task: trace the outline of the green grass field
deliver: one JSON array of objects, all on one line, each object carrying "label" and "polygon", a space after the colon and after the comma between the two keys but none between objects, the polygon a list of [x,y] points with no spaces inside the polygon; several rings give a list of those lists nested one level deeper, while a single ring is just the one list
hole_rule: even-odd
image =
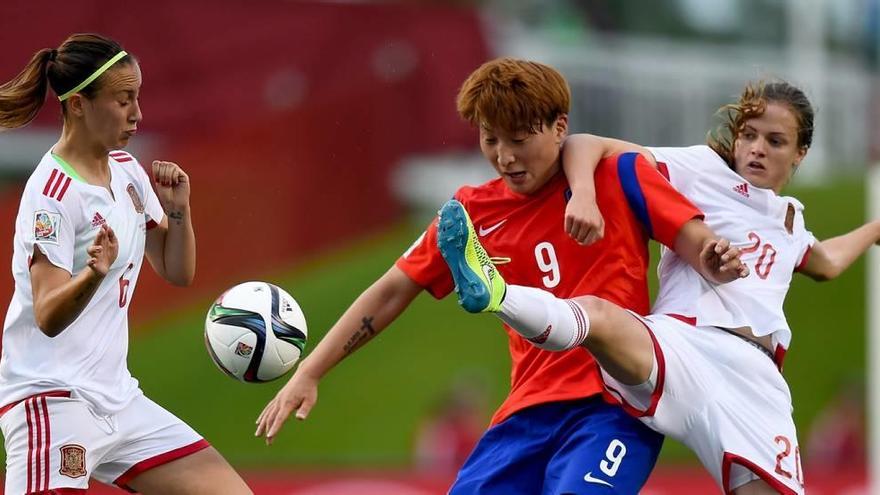
[{"label": "green grass field", "polygon": [[[438,302],[424,293],[395,324],[329,374],[321,384],[318,404],[306,422],[289,424],[271,448],[254,438],[255,418],[283,382],[258,385],[241,384],[220,373],[210,361],[204,347],[202,333],[204,315],[209,301],[141,329],[132,341],[129,366],[147,394],[191,424],[236,465],[246,468],[341,466],[401,466],[409,462],[415,429],[442,393],[456,380],[477,379],[488,384],[490,409],[500,403],[508,388],[509,367],[505,336],[493,316],[469,316],[457,308],[453,298]],[[865,320],[864,267],[861,261],[840,279],[822,285],[797,276],[786,307],[795,338],[786,364],[785,375],[791,385],[802,443],[814,417],[835,395],[844,379],[863,379],[865,367]],[[285,287],[298,299],[308,319],[312,347],[354,298],[388,268],[417,235],[420,226],[398,228],[310,262],[285,274],[262,275],[265,279]],[[820,239],[856,227],[864,217],[862,183],[848,182],[821,189],[800,188],[791,192],[806,204],[808,225]],[[679,445],[669,440],[664,451],[663,462],[687,462],[694,457]]]}]

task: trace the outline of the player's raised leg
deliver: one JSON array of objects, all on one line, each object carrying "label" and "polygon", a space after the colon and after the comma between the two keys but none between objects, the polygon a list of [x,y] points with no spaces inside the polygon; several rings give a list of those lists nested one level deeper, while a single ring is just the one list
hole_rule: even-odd
[{"label": "player's raised leg", "polygon": [[588,348],[607,372],[622,383],[636,385],[648,381],[654,362],[653,343],[646,328],[636,317],[613,303],[591,296],[586,296],[573,299],[558,299],[551,293],[538,289],[507,284],[478,240],[469,216],[461,203],[451,199],[441,209],[438,230],[438,246],[452,273],[461,306],[469,312],[492,312],[533,344],[545,350],[562,351],[582,345]]}]

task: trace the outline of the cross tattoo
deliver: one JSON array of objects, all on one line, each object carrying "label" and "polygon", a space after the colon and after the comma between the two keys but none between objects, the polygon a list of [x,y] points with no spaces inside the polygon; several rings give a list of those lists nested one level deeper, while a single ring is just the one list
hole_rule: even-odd
[{"label": "cross tattoo", "polygon": [[362,324],[361,329],[369,331],[370,335],[376,334],[375,333],[375,331],[372,325],[373,317],[365,317],[363,318],[362,319]]}]

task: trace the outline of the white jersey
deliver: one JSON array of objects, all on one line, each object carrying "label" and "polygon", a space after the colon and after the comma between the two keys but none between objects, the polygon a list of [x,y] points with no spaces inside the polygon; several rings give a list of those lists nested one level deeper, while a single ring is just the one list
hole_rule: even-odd
[{"label": "white jersey", "polygon": [[750,327],[755,336],[772,335],[774,347],[788,348],[791,338],[791,331],[783,311],[783,305],[794,271],[805,262],[815,238],[805,229],[802,204],[794,198],[779,196],[772,190],[755,187],[728,167],[727,163],[707,145],[680,148],[650,148],[661,172],[667,175],[673,186],[704,212],[706,224],[718,235],[727,239],[742,252],[741,258],[751,271],[747,278],[720,285],[708,282],[672,251],[664,249],[659,266],[660,290],[652,314],[676,314],[696,318],[696,325],[729,328]]},{"label": "white jersey", "polygon": [[[130,154],[119,151],[110,152],[110,189],[85,183],[74,169],[50,152],[46,153],[27,182],[16,219],[12,268],[15,282],[15,291],[4,322],[0,363],[0,407],[46,391],[65,390],[88,401],[96,410],[106,414],[118,412],[142,392],[127,368],[128,332],[128,309],[144,256],[146,230],[163,219],[164,213],[146,173]],[[75,275],[86,269],[87,251],[104,222],[114,230],[119,246],[118,257],[82,312],[62,333],[53,338],[47,336],[36,326],[29,266],[35,249],[39,249],[52,264]]]}]

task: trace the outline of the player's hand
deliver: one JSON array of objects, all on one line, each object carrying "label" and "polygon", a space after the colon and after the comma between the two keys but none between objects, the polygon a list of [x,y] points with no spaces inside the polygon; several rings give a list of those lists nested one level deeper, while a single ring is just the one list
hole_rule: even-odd
[{"label": "player's hand", "polygon": [[704,268],[705,272],[712,281],[718,283],[726,283],[741,278],[746,278],[749,274],[749,268],[740,260],[740,252],[738,248],[731,246],[728,239],[717,239],[709,240],[704,243],[700,256],[700,262]]},{"label": "player's hand", "polygon": [[101,226],[93,242],[87,249],[87,253],[89,257],[86,265],[101,277],[105,276],[116,259],[118,255],[118,241],[113,230],[106,223]]},{"label": "player's hand", "polygon": [[305,420],[317,400],[318,380],[297,371],[288,382],[266,406],[256,421],[257,427],[255,437],[265,436],[266,444],[270,445],[290,415],[295,412],[296,419]]},{"label": "player's hand", "polygon": [[190,194],[190,181],[188,175],[177,164],[170,162],[157,160],[152,162],[152,171],[156,192],[161,204],[165,210],[174,209],[176,210],[188,207]]},{"label": "player's hand", "polygon": [[566,207],[565,213],[564,226],[566,233],[573,239],[582,245],[589,245],[602,239],[604,235],[604,220],[596,202],[594,197],[587,197],[583,195],[573,194]]}]

